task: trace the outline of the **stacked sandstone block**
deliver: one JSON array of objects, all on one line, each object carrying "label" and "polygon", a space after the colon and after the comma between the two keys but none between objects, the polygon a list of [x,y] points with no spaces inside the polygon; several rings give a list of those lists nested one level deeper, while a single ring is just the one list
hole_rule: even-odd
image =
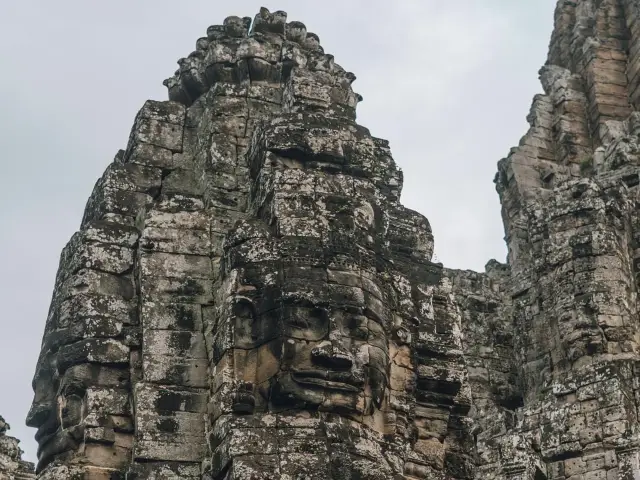
[{"label": "stacked sandstone block", "polygon": [[16,439],[7,435],[7,431],[9,430],[9,426],[0,415],[0,479],[9,480],[26,480],[35,479],[34,464],[22,460],[22,451],[19,447],[19,441]]},{"label": "stacked sandstone block", "polygon": [[544,94],[536,95],[528,120],[532,128],[498,166],[497,180],[509,253],[506,265],[491,260],[484,273],[448,270],[432,262],[433,236],[427,219],[399,204],[403,180],[386,143],[355,123],[355,107],[362,98],[350,87],[356,77],[339,66],[304,25],[263,9],[254,19],[231,17],[209,30],[166,83],[170,101],[146,103],[136,118],[127,149],[118,153],[89,199],[81,228],[63,252],[34,382],[35,396],[28,423],[38,428],[39,478],[142,479],[397,479],[628,480],[640,478],[639,363],[640,217],[637,213],[640,157],[638,2],[633,0],[559,0],[547,64],[540,70]]},{"label": "stacked sandstone block", "polygon": [[339,66],[301,22],[286,23],[286,13],[262,10],[255,19],[232,17],[210,28],[167,84],[170,101],[146,103],[136,118],[126,150],[118,153],[90,197],[81,227],[63,253],[34,386],[36,393],[28,424],[38,428],[40,478],[142,479],[361,478],[473,478],[467,375],[462,354],[461,317],[449,284],[441,282],[442,266],[431,263],[433,239],[427,219],[399,204],[403,180],[386,143],[355,123],[355,107],[361,99],[350,87],[356,77]]}]

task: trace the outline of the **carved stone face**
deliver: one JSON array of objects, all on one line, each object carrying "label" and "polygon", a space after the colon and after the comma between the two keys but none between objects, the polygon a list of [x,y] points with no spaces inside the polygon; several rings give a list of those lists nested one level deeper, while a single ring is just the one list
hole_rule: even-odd
[{"label": "carved stone face", "polygon": [[[275,273],[281,268],[277,262],[270,267],[248,266],[240,269],[232,276],[236,285],[219,324],[230,326],[222,330],[232,332],[236,368],[242,365],[242,379],[254,384],[265,404],[270,404],[276,408],[315,409],[362,415],[367,415],[383,405],[389,382],[389,331],[391,324],[390,315],[370,290],[381,296],[380,289],[371,279],[367,283],[367,292],[362,286],[362,271],[330,271],[325,268],[304,266],[286,267],[284,273]],[[214,349],[221,353],[224,349],[224,333],[214,345]]]},{"label": "carved stone face", "polygon": [[[374,195],[352,196],[353,180],[344,175],[333,175],[292,167],[294,160],[271,156],[255,195],[255,207],[261,218],[241,222],[235,226],[233,236],[227,239],[226,269],[231,292],[236,295],[231,307],[235,371],[255,367],[255,386],[260,394],[259,400],[276,409],[303,409],[328,411],[350,415],[370,415],[383,406],[389,382],[389,340],[390,316],[379,299],[385,283],[378,275],[375,264],[384,262],[379,257],[384,220]],[[292,191],[287,181],[290,177],[310,188]],[[238,400],[237,411],[250,409],[245,400]],[[236,380],[249,382],[247,375],[237,373]]]},{"label": "carved stone face", "polygon": [[284,308],[283,324],[284,332],[280,370],[274,380],[270,401],[277,405],[301,405],[351,413],[368,414],[374,406],[379,408],[383,401],[388,381],[388,350],[386,332],[380,321],[364,314],[362,309],[334,307],[327,308],[312,306],[290,306]]},{"label": "carved stone face", "polygon": [[82,433],[77,426],[82,422],[82,398],[85,393],[64,382],[58,394],[54,395],[51,389],[43,387],[42,381],[36,385],[36,398],[33,402],[27,418],[27,424],[38,429],[35,438],[39,445],[38,452],[38,470],[42,469],[56,456],[75,448],[82,437]]}]

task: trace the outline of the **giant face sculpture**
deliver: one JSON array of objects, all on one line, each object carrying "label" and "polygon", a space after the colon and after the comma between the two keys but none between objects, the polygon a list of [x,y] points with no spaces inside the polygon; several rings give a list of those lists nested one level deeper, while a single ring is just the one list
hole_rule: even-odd
[{"label": "giant face sculpture", "polygon": [[72,242],[61,271],[70,285],[59,285],[54,307],[72,298],[77,306],[48,326],[29,424],[38,428],[40,467],[47,465],[43,479],[70,478],[57,464],[74,464],[74,478],[227,478],[384,479],[393,478],[442,478],[444,452],[453,395],[422,395],[423,408],[417,409],[417,392],[451,381],[441,357],[452,349],[440,342],[443,332],[427,331],[434,280],[424,273],[432,253],[431,231],[425,218],[399,206],[402,178],[385,143],[354,122],[358,95],[350,88],[355,76],[343,70],[301,23],[285,24],[283,12],[272,14],[263,9],[254,21],[232,17],[210,29],[168,84],[171,98],[185,104],[149,102],[139,114],[127,148],[99,182],[86,210],[81,240]]},{"label": "giant face sculpture", "polygon": [[[274,379],[271,395],[272,403],[285,406],[294,404],[361,414],[370,414],[372,407],[381,408],[388,380],[388,348],[384,324],[389,320],[373,317],[356,298],[352,305],[287,305],[283,307],[283,337],[280,370]],[[332,290],[351,289],[345,285],[326,284],[322,287]]]},{"label": "giant face sculpture", "polygon": [[[389,381],[388,331],[391,322],[389,310],[383,300],[384,282],[377,266],[380,262],[380,235],[384,221],[374,190],[365,195],[354,196],[354,178],[336,171],[339,165],[331,163],[329,154],[323,157],[323,163],[309,168],[304,161],[268,153],[253,173],[257,178],[252,201],[256,217],[237,224],[232,236],[227,239],[226,268],[228,278],[235,278],[226,290],[234,298],[223,300],[233,305],[228,311],[232,319],[221,321],[232,324],[233,345],[243,351],[258,350],[255,383],[262,401],[276,409],[296,408],[325,410],[357,415],[368,415],[383,405]],[[324,148],[329,152],[341,151],[340,140],[328,135]]]},{"label": "giant face sculpture", "polygon": [[[221,331],[230,332],[236,359],[241,355],[246,377],[246,364],[250,364],[255,376],[251,380],[259,393],[259,402],[277,409],[299,408],[324,410],[357,415],[368,415],[383,405],[387,389],[389,365],[388,345],[389,313],[380,299],[382,288],[377,286],[375,277],[360,269],[334,270],[318,265],[311,265],[300,256],[294,264],[272,255],[273,260],[260,264],[245,265],[230,275],[230,295],[226,300],[228,307],[220,319]],[[253,235],[252,242],[270,246],[275,251],[289,251],[300,247],[288,243],[287,239],[274,238],[268,235],[262,238]],[[241,250],[248,245],[241,242],[240,247],[230,248],[227,259],[243,263]],[[253,225],[239,225],[237,231],[252,231]],[[245,360],[250,355],[254,360]]]}]

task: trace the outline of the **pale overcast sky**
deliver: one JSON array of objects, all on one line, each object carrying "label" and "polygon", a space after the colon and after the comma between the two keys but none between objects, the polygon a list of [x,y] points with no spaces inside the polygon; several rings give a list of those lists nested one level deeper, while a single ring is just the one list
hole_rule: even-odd
[{"label": "pale overcast sky", "polygon": [[23,425],[32,398],[31,383],[61,249],[78,227],[86,201],[95,182],[119,148],[125,147],[134,116],[146,99],[167,99],[162,81],[176,70],[176,60],[190,53],[209,25],[221,23],[227,15],[253,16],[261,6],[289,12],[289,20],[300,20],[321,37],[322,46],[346,69],[358,75],[354,88],[364,97],[357,119],[377,136],[390,140],[395,159],[405,172],[404,204],[428,216],[434,231],[438,259],[449,267],[482,270],[489,258],[506,259],[500,208],[493,181],[497,163],[527,130],[526,117],[534,94],[540,92],[537,73],[544,62],[553,22],[554,0],[323,0],[206,0],[112,0],[108,2],[77,0],[8,0],[0,2],[0,56],[4,73],[0,79],[0,269],[0,303],[4,312],[0,327],[0,412],[13,426],[11,433],[20,438],[29,460],[35,460],[34,431]]}]

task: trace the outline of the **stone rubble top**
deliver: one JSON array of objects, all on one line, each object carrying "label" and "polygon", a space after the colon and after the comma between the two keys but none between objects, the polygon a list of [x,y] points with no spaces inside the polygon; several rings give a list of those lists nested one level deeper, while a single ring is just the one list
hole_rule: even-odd
[{"label": "stone rubble top", "polygon": [[22,460],[22,451],[19,447],[19,441],[16,439],[7,435],[7,433],[10,429],[9,425],[0,414],[0,479],[15,480],[22,480],[35,479],[34,468],[33,464]]}]

